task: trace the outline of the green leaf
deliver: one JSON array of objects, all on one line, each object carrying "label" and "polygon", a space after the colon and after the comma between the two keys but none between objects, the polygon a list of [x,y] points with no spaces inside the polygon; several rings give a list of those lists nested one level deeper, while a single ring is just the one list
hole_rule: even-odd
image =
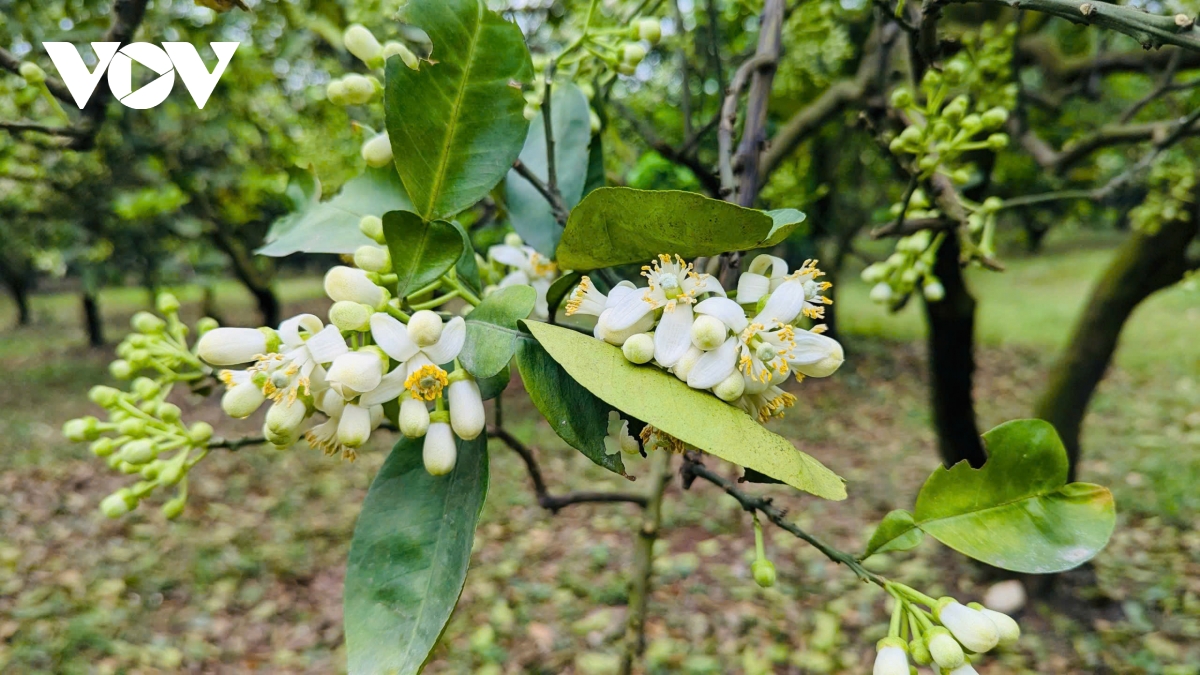
[{"label": "green leaf", "polygon": [[500,371],[491,377],[484,378],[477,380],[481,393],[481,397],[485,400],[493,399],[500,395],[507,387],[511,380],[512,375],[509,363],[506,363]]},{"label": "green leaf", "polygon": [[556,323],[556,314],[564,299],[569,295],[579,282],[583,275],[578,272],[568,272],[555,280],[547,291],[547,303],[549,311],[549,322],[552,324]]},{"label": "green leaf", "polygon": [[1094,557],[1107,544],[1116,522],[1113,495],[1105,487],[1083,483],[1067,483],[1069,458],[1054,428],[1043,420],[1017,420],[1000,425],[983,435],[989,458],[983,467],[975,470],[963,461],[949,469],[938,467],[921,489],[914,510],[915,522],[922,530],[959,552],[996,567],[1024,573],[1054,573],[1073,568]]},{"label": "green leaf", "polygon": [[395,297],[404,297],[407,293],[417,290],[439,278],[458,262],[463,251],[464,243],[459,230],[451,223],[444,221],[425,222],[419,215],[405,211],[392,211],[383,215],[383,230],[387,242],[394,271],[398,277]]},{"label": "green leaf", "polygon": [[488,8],[483,0],[409,0],[400,11],[400,21],[423,29],[434,45],[429,62],[422,62],[417,72],[406,67],[398,56],[389,59],[386,68],[385,105],[386,123],[400,177],[412,198],[416,212],[428,221],[448,217],[474,204],[500,182],[520,152],[529,126],[523,115],[525,103],[520,86],[532,79],[531,57],[519,28]]},{"label": "green leaf", "polygon": [[589,151],[587,175],[583,194],[586,196],[595,190],[606,185],[606,177],[604,163],[602,135],[598,134],[593,136]]},{"label": "green leaf", "polygon": [[[589,170],[589,145],[591,138],[589,102],[581,89],[573,83],[567,82],[555,86],[552,97],[551,114],[555,144],[556,172],[559,191],[566,206],[572,209],[582,197]],[[513,227],[529,246],[552,258],[563,229],[555,219],[549,203],[533,185],[514,170],[509,172],[505,183],[506,203]],[[548,179],[546,139],[544,115],[540,111],[530,123],[528,134],[519,158],[524,165],[546,184]]]},{"label": "green leaf", "polygon": [[779,209],[765,212],[772,218],[773,225],[766,242],[760,246],[765,247],[773,246],[781,242],[794,231],[796,227],[805,221],[806,214],[796,209]]},{"label": "green leaf", "polygon": [[297,210],[275,221],[269,230],[264,245],[255,252],[261,255],[279,257],[299,252],[349,254],[361,246],[375,243],[360,232],[359,223],[364,215],[381,216],[391,210],[412,210],[412,205],[398,176],[389,167],[378,169],[368,168],[363,174],[345,183],[339,193],[327,202],[320,201],[320,186],[315,176],[308,172],[294,174],[286,193],[297,206]]},{"label": "green leaf", "polygon": [[[772,245],[782,240],[797,223],[779,224],[766,213],[689,192],[673,191],[650,191],[619,187],[595,189],[572,211],[556,254],[560,267],[580,271],[631,263],[645,262],[662,253],[678,254],[686,258],[716,255],[728,251],[753,249]],[[794,215],[780,216],[783,221],[790,220]]]},{"label": "green leaf", "polygon": [[457,466],[448,476],[434,477],[425,472],[422,457],[422,439],[400,439],[375,478],[365,500],[351,542],[344,589],[344,618],[349,674],[356,675],[394,674],[407,675],[418,673],[444,630],[464,585],[475,529],[488,487],[487,441],[484,435],[470,442],[458,440]]},{"label": "green leaf", "polygon": [[469,373],[480,379],[494,376],[507,365],[515,353],[519,339],[517,322],[528,317],[533,310],[536,302],[537,292],[529,285],[514,285],[497,290],[486,297],[466,318],[466,341],[458,358]]},{"label": "green leaf", "polygon": [[[613,408],[576,382],[546,351],[538,342],[532,339],[522,339],[518,345],[516,361],[528,395],[559,437],[600,466],[620,475],[626,475],[620,453],[608,455],[603,440],[607,433],[608,417]],[[529,326],[536,322],[524,322]]]},{"label": "green leaf", "polygon": [[482,288],[475,250],[468,231],[458,221],[452,221],[452,225],[457,229],[463,242],[463,250],[455,266],[458,279],[466,283],[470,290],[479,295]]},{"label": "green leaf", "polygon": [[906,510],[893,510],[882,519],[868,543],[867,548],[861,559],[864,559],[876,554],[891,551],[903,551],[913,549],[923,541],[923,532],[917,527],[912,513]]},{"label": "green leaf", "polygon": [[598,398],[624,412],[708,453],[783,481],[788,485],[824,498],[839,500],[847,497],[843,480],[815,459],[797,449],[786,439],[769,431],[742,411],[708,393],[692,389],[669,373],[651,366],[637,366],[626,360],[619,348],[573,330],[527,320],[526,327],[566,373]]}]

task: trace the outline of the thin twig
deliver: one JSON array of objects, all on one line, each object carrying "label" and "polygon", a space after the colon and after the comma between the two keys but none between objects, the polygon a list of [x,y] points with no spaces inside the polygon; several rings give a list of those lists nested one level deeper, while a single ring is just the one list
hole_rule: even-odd
[{"label": "thin twig", "polygon": [[48,125],[25,121],[8,121],[0,120],[0,128],[15,133],[38,133],[56,136],[71,137],[77,137],[85,132],[80,129],[72,126]]},{"label": "thin twig", "polygon": [[523,178],[529,182],[550,205],[556,221],[561,225],[565,226],[569,212],[560,195],[549,190],[548,186],[519,159],[513,162],[513,169]]},{"label": "thin twig", "polygon": [[557,196],[561,202],[561,196],[558,189],[556,162],[555,143],[552,118],[552,84],[555,68],[555,62],[551,61],[546,70],[542,109],[546,147],[547,177],[546,187],[549,193]]},{"label": "thin twig", "polygon": [[651,457],[650,491],[635,544],[634,557],[634,569],[630,581],[624,652],[622,657],[620,675],[630,675],[634,661],[645,651],[645,626],[650,594],[653,569],[654,547],[661,525],[663,501],[666,489],[673,477],[669,468],[674,454],[664,450],[656,450]]},{"label": "thin twig", "polygon": [[742,92],[747,85],[751,74],[758,68],[769,62],[769,58],[754,56],[743,63],[736,71],[727,90],[723,105],[718,129],[720,194],[724,199],[733,195],[736,189],[736,182],[733,164],[733,136],[736,130],[738,101]]},{"label": "thin twig", "polygon": [[527,446],[505,429],[491,425],[488,429],[488,436],[499,439],[520,456],[525,464],[535,491],[535,495],[540,506],[554,514],[567,506],[584,503],[632,503],[644,507],[647,503],[647,495],[617,492],[595,492],[581,491],[555,495],[550,494],[532,449]]},{"label": "thin twig", "polygon": [[258,445],[263,445],[268,442],[266,438],[262,436],[248,436],[243,438],[232,439],[216,438],[211,440],[207,445],[208,448],[224,448],[234,453],[244,447]]},{"label": "thin twig", "polygon": [[1182,50],[1174,50],[1158,84],[1148,93],[1128,108],[1119,119],[1119,123],[1128,123],[1140,110],[1151,102],[1169,91],[1180,61]]}]

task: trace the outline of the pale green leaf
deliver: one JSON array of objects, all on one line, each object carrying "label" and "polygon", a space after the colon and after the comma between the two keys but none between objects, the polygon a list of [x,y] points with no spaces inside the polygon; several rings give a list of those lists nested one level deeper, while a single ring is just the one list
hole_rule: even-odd
[{"label": "pale green leaf", "polygon": [[893,510],[883,518],[870,539],[862,560],[876,554],[891,551],[903,551],[913,549],[923,541],[923,532],[917,528],[912,513],[906,510]]},{"label": "pale green leaf", "polygon": [[692,389],[669,373],[652,366],[637,366],[626,360],[619,348],[573,330],[528,320],[525,325],[548,353],[576,381],[600,399],[618,409],[710,454],[780,480],[791,486],[828,499],[840,500],[847,497],[843,480],[815,459],[797,449],[786,439],[768,430],[741,410],[705,392]]},{"label": "pale green leaf", "polygon": [[480,379],[494,376],[507,365],[515,353],[519,339],[517,322],[528,317],[535,307],[537,292],[529,285],[515,285],[500,289],[488,295],[466,318],[467,339],[458,358],[469,373]]}]

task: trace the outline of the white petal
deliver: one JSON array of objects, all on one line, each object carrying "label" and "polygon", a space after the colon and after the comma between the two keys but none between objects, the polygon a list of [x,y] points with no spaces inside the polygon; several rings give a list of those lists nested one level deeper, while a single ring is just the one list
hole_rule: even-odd
[{"label": "white petal", "polygon": [[211,330],[202,336],[197,346],[198,356],[211,365],[225,366],[249,362],[267,351],[267,336],[262,331],[252,328],[229,328],[224,327]]},{"label": "white petal", "polygon": [[431,423],[426,433],[423,449],[423,461],[427,472],[434,476],[441,476],[449,473],[455,468],[457,451],[456,445],[450,425],[442,422]]},{"label": "white petal", "polygon": [[743,304],[753,304],[757,302],[770,291],[770,279],[762,275],[748,272],[741,275],[739,279],[737,297],[739,302]]},{"label": "white petal", "polygon": [[339,391],[348,398],[352,396],[373,390],[381,383],[383,366],[378,354],[370,351],[348,353],[335,360],[328,371],[327,378],[332,388]]},{"label": "white petal", "polygon": [[745,312],[738,303],[723,297],[712,297],[698,303],[694,310],[698,313],[705,314],[720,319],[735,332],[739,333],[747,328],[748,322],[745,316]]},{"label": "white petal", "polygon": [[690,333],[693,321],[693,313],[691,305],[686,303],[678,303],[673,310],[664,311],[654,335],[655,350],[654,357],[662,366],[668,368],[673,366],[683,355],[691,345]]},{"label": "white petal", "polygon": [[427,365],[434,365],[430,359],[423,353],[419,353],[404,364],[405,366],[406,379],[421,368]]},{"label": "white petal", "polygon": [[498,245],[488,248],[488,256],[494,260],[508,266],[513,267],[521,268],[529,266],[529,256],[516,247],[507,245]]},{"label": "white petal", "polygon": [[339,443],[352,448],[362,446],[369,438],[371,431],[371,420],[368,408],[353,404],[347,404],[341,416],[337,431]]},{"label": "white petal", "polygon": [[694,291],[694,296],[706,293],[713,293],[722,297],[726,296],[725,290],[718,279],[714,276],[706,274],[698,275],[698,279],[691,277],[687,277],[682,284],[685,291]]},{"label": "white petal", "polygon": [[613,307],[606,324],[610,331],[618,332],[623,331],[632,326],[648,313],[655,309],[653,303],[644,299],[644,289],[637,289],[624,294]]},{"label": "white petal", "polygon": [[757,275],[765,276],[771,279],[781,278],[787,274],[787,262],[781,258],[765,254],[756,257],[749,266],[748,271]]},{"label": "white petal", "polygon": [[441,336],[435,344],[422,350],[432,362],[439,365],[452,362],[460,353],[465,341],[466,333],[465,320],[461,317],[455,317],[446,323]]},{"label": "white petal", "polygon": [[340,356],[346,354],[349,350],[344,339],[336,326],[330,325],[321,330],[311,337],[304,343],[314,362],[323,364],[332,362]]},{"label": "white petal", "polygon": [[317,316],[310,314],[302,314],[286,320],[280,324],[279,333],[283,343],[289,347],[297,347],[302,345],[304,341],[300,334],[301,328],[314,335],[323,329],[323,323]]},{"label": "white petal", "polygon": [[547,295],[552,282],[544,280],[535,280],[530,284],[535,290],[536,294],[536,301],[534,311],[534,317],[548,318],[550,309],[548,305]]},{"label": "white petal", "polygon": [[381,404],[397,398],[404,390],[404,384],[406,380],[406,370],[402,367],[398,366],[382,377],[378,386],[360,397],[360,404],[366,406]]},{"label": "white petal", "polygon": [[798,281],[789,281],[780,285],[769,297],[762,311],[755,317],[754,322],[770,327],[777,321],[786,324],[794,320],[800,313],[804,305],[805,299],[804,283]]},{"label": "white petal", "polygon": [[735,337],[730,337],[726,342],[716,349],[703,354],[688,374],[687,382],[690,387],[698,389],[708,389],[717,385],[727,378],[735,370],[737,361],[738,341]]},{"label": "white petal", "polygon": [[393,359],[400,362],[405,362],[418,352],[418,347],[409,336],[405,325],[398,320],[385,313],[375,313],[370,320],[372,337],[380,348]]},{"label": "white petal", "polygon": [[529,285],[530,281],[529,277],[524,271],[518,270],[507,275],[499,282],[498,287],[504,288],[515,285]]},{"label": "white petal", "polygon": [[480,390],[476,382],[470,378],[450,383],[447,389],[447,399],[450,415],[450,423],[455,434],[465,440],[471,440],[479,436],[485,426],[485,411]]},{"label": "white petal", "polygon": [[610,308],[615,307],[617,303],[631,292],[640,290],[632,282],[625,280],[614,286],[608,295],[605,307]]}]

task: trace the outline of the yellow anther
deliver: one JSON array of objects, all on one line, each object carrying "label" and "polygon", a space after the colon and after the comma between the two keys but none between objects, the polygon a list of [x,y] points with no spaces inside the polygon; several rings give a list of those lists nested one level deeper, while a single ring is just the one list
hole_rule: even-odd
[{"label": "yellow anther", "polygon": [[433,401],[439,397],[444,387],[448,384],[447,372],[435,365],[430,364],[423,366],[414,372],[406,379],[405,386],[410,392],[414,399]]}]

